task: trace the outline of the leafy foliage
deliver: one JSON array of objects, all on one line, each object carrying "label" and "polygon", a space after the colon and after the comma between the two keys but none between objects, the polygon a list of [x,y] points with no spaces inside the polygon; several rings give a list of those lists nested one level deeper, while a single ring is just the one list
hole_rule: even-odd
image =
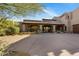
[{"label": "leafy foliage", "polygon": [[8,52],[8,51],[5,50],[8,48],[8,47],[6,43],[4,43],[1,39],[0,41],[0,56],[2,56],[9,53]]},{"label": "leafy foliage", "polygon": [[8,27],[6,31],[6,34],[9,35],[18,34],[19,32],[19,28],[17,27]]},{"label": "leafy foliage", "polygon": [[37,32],[39,28],[38,26],[33,26],[31,27],[32,31],[36,31]]},{"label": "leafy foliage", "polygon": [[10,35],[19,33],[19,29],[18,25],[20,25],[18,23],[10,20],[8,20],[5,18],[1,18],[0,21],[0,33],[1,37],[3,35]]},{"label": "leafy foliage", "polygon": [[2,36],[6,35],[6,33],[4,29],[2,27],[0,30],[0,36]]},{"label": "leafy foliage", "polygon": [[24,3],[1,3],[0,6],[0,13],[1,11],[2,15],[7,16],[7,14],[11,16],[11,15],[16,16],[21,16],[35,14],[37,12],[41,12],[42,11],[42,7],[41,4],[31,3],[26,3],[28,4]]}]

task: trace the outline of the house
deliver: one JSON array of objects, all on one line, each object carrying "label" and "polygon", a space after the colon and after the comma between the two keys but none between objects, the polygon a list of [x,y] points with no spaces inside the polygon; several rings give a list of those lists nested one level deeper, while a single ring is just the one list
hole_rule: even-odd
[{"label": "house", "polygon": [[61,31],[64,32],[70,32],[79,33],[79,8],[71,12],[65,13],[63,15],[56,17],[55,17],[52,19],[42,19],[41,21],[37,20],[23,20],[23,22],[20,22],[20,31],[23,32],[51,32],[49,33]]},{"label": "house", "polygon": [[61,19],[62,23],[64,23],[67,29],[66,28],[66,32],[70,32],[79,33],[79,8],[75,9],[74,11],[66,13],[60,16],[59,19],[60,21]]}]

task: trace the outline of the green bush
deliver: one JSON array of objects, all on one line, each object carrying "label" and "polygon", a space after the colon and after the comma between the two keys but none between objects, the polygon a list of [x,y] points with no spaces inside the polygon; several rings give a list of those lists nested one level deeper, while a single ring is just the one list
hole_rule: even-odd
[{"label": "green bush", "polygon": [[20,28],[19,27],[15,27],[15,34],[18,34],[20,32]]},{"label": "green bush", "polygon": [[19,26],[18,22],[13,21],[5,18],[0,18],[0,36],[9,35],[11,35],[19,33]]},{"label": "green bush", "polygon": [[33,26],[32,28],[31,26],[31,31],[34,32],[38,32],[38,28],[39,30],[38,26]]},{"label": "green bush", "polygon": [[2,41],[1,39],[0,42],[0,56],[2,56],[8,53],[7,48],[8,48],[7,43]]},{"label": "green bush", "polygon": [[0,36],[2,36],[6,35],[5,30],[6,29],[0,29]]},{"label": "green bush", "polygon": [[19,32],[19,27],[8,27],[6,31],[6,34],[9,35],[18,34]]}]

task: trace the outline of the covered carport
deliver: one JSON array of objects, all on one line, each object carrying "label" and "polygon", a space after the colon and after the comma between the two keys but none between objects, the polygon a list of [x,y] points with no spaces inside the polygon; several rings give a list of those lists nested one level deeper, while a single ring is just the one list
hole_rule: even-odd
[{"label": "covered carport", "polygon": [[[29,30],[35,29],[35,31],[39,31],[38,30],[41,32],[50,32],[50,33],[58,31],[56,30],[63,31],[64,31],[65,25],[57,21],[40,21],[32,20],[28,21],[30,20],[26,20],[22,22],[20,22],[20,31],[22,32],[26,32],[31,31]],[[29,31],[27,31],[27,30],[28,30]]]}]

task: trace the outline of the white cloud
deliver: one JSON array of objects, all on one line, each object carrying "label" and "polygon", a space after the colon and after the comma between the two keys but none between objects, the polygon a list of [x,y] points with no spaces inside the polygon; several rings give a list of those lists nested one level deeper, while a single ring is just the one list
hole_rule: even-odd
[{"label": "white cloud", "polygon": [[45,8],[42,10],[48,15],[51,17],[58,16],[58,14],[54,11],[50,11],[49,9]]}]

